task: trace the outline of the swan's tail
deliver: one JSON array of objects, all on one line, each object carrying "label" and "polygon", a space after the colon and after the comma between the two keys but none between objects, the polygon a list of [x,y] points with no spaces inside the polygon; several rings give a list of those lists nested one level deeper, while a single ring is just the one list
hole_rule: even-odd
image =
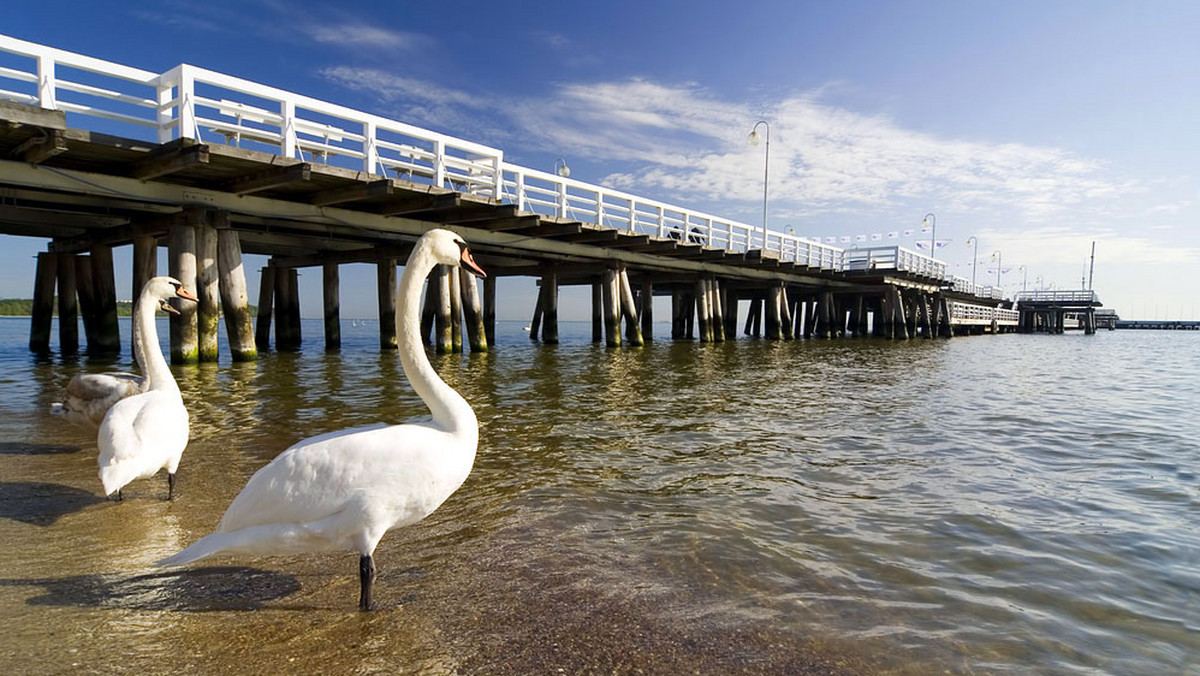
[{"label": "swan's tail", "polygon": [[328,549],[327,545],[302,524],[264,524],[226,532],[214,533],[204,537],[174,555],[161,559],[154,564],[159,567],[173,567],[185,565],[217,553],[255,555],[272,555],[300,553]]}]

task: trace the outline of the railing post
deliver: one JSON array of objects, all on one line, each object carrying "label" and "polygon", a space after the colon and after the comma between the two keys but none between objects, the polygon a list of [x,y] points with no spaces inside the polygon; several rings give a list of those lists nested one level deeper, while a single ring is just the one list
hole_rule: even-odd
[{"label": "railing post", "polygon": [[295,122],[295,105],[293,101],[289,100],[281,101],[281,106],[280,110],[282,118],[281,135],[281,156],[289,158],[294,158],[298,146],[297,141]]},{"label": "railing post", "polygon": [[56,83],[55,62],[51,56],[40,54],[37,58],[38,74],[38,91],[39,107],[46,109],[57,109],[56,94]]},{"label": "railing post", "polygon": [[177,138],[191,138],[197,140],[199,135],[196,120],[194,105],[194,76],[190,67],[185,64],[180,66],[178,81],[176,85],[178,89],[178,110],[177,121],[178,127]]},{"label": "railing post", "polygon": [[498,152],[493,159],[493,198],[497,203],[501,202],[503,194],[503,152]]},{"label": "railing post", "polygon": [[561,180],[558,184],[558,216],[561,218],[567,218],[567,214],[569,208],[567,190],[567,186],[565,180]]},{"label": "railing post", "polygon": [[[377,125],[373,120],[369,120],[363,124],[364,146],[364,164],[363,171],[368,174],[373,174],[376,170],[379,159],[377,140]],[[386,179],[386,168],[382,174]]]},{"label": "railing post", "polygon": [[171,110],[172,92],[173,87],[168,73],[159,76],[156,86],[156,93],[157,109],[156,114],[158,143],[165,144],[173,139],[172,128],[176,120]]},{"label": "railing post", "polygon": [[595,191],[596,203],[596,225],[603,227],[604,223],[604,207],[603,192],[599,190]]},{"label": "railing post", "polygon": [[440,187],[444,187],[445,177],[445,164],[444,160],[445,146],[444,142],[440,139],[433,142],[434,161],[433,174],[433,185]]}]

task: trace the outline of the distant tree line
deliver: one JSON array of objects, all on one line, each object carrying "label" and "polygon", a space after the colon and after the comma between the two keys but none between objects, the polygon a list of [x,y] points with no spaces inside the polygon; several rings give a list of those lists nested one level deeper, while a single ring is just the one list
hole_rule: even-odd
[{"label": "distant tree line", "polygon": [[[33,304],[32,299],[0,299],[0,316],[31,316]],[[133,301],[123,301],[117,300],[117,307],[118,317],[128,317],[132,315]],[[57,297],[52,305],[53,315],[57,316]],[[250,311],[252,315],[257,314],[257,307],[251,304]],[[166,314],[160,311],[157,315],[162,316]]]}]

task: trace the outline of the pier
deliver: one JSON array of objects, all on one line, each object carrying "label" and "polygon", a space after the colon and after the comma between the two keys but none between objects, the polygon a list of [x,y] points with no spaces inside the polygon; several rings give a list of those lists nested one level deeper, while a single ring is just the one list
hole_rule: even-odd
[{"label": "pier", "polygon": [[[157,247],[167,246],[170,273],[198,292],[201,301],[171,320],[171,358],[176,364],[217,359],[218,318],[223,316],[234,360],[253,360],[262,349],[297,350],[301,344],[297,274],[303,267],[322,270],[326,349],[339,349],[339,265],[368,262],[377,266],[381,349],[395,348],[395,275],[417,237],[432,227],[452,227],[466,239],[490,277],[481,282],[445,269],[430,276],[421,332],[438,351],[485,350],[494,340],[497,277],[524,276],[539,280],[529,337],[547,343],[558,342],[558,289],[581,285],[592,289],[594,338],[616,348],[665,337],[654,336],[653,297],[671,298],[671,338],[718,342],[746,335],[775,340],[864,337],[912,339],[1057,327],[1054,311],[1016,310],[999,289],[947,275],[945,263],[898,246],[845,249],[506,162],[497,149],[186,64],[158,74],[0,35],[0,149],[0,234],[50,239],[36,266],[30,349],[49,351],[52,307],[57,296],[60,351],[78,351],[77,317],[82,317],[88,352],[119,351],[112,248],[133,246],[134,291],[156,271]],[[259,280],[257,318],[250,316],[244,253],[270,256]],[[1087,312],[1100,303],[1092,293]]]}]

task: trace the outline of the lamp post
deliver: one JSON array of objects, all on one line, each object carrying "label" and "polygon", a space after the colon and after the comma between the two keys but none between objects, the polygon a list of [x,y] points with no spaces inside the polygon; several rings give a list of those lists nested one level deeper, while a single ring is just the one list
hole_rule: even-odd
[{"label": "lamp post", "polygon": [[972,294],[976,283],[976,268],[977,264],[978,242],[975,236],[967,237],[967,243],[973,247],[973,252],[972,275],[971,281],[972,285]]},{"label": "lamp post", "polygon": [[568,178],[570,175],[570,168],[562,157],[556,159],[554,167],[554,173],[563,178]]},{"label": "lamp post", "polygon": [[1022,272],[1022,292],[1027,291],[1027,265],[1022,265],[1018,267]]},{"label": "lamp post", "polygon": [[999,289],[1001,284],[1002,253],[998,250],[993,252],[992,256],[996,261],[996,275],[997,279],[996,284],[996,288]]},{"label": "lamp post", "polygon": [[926,214],[923,221],[923,225],[929,225],[931,230],[930,251],[930,257],[934,259],[934,253],[936,249],[936,216],[931,212]]},{"label": "lamp post", "polygon": [[759,126],[763,126],[765,130],[765,144],[764,167],[763,210],[762,247],[764,251],[767,249],[767,207],[768,185],[769,157],[769,142],[770,130],[769,123],[764,120],[760,120],[754,126],[747,139],[748,143],[757,147],[760,139],[758,132]]}]

